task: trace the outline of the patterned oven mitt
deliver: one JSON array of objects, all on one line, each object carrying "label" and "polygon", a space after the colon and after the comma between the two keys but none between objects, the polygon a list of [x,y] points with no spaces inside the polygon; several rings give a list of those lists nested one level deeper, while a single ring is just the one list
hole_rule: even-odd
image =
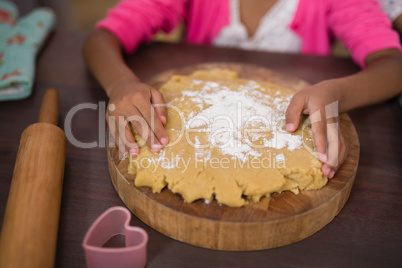
[{"label": "patterned oven mitt", "polygon": [[55,18],[53,13],[50,9],[44,8],[39,8],[35,10],[28,15],[18,20],[18,10],[14,4],[8,1],[0,0],[0,101],[22,99],[27,97],[31,94],[34,76],[35,64],[35,59],[38,51],[48,34],[54,26]]}]

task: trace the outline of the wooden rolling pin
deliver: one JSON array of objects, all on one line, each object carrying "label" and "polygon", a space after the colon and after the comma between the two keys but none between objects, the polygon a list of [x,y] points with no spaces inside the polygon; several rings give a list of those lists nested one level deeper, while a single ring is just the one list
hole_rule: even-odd
[{"label": "wooden rolling pin", "polygon": [[64,132],[56,125],[58,121],[58,92],[54,89],[48,89],[44,96],[38,122],[26,128],[22,134],[12,180],[0,238],[0,267],[4,268],[25,267],[54,267],[57,239],[65,160],[66,140]]}]

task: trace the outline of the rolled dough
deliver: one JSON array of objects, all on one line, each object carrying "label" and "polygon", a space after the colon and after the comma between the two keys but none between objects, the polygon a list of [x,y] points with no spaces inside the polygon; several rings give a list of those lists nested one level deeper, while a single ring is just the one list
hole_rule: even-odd
[{"label": "rolled dough", "polygon": [[130,158],[129,173],[135,175],[135,186],[150,186],[156,194],[166,187],[182,196],[185,202],[190,203],[199,199],[209,201],[216,200],[218,203],[233,207],[240,207],[251,201],[258,202],[262,197],[288,190],[298,194],[300,190],[313,190],[322,188],[327,182],[321,171],[321,162],[317,160],[310,126],[308,118],[302,118],[299,128],[295,133],[285,132],[285,111],[295,91],[263,81],[255,81],[238,78],[238,73],[229,70],[215,69],[198,71],[188,76],[174,76],[165,84],[160,89],[168,106],[167,124],[165,125],[170,141],[158,154],[153,154],[134,130],[136,140],[141,148],[140,154],[134,158]]}]

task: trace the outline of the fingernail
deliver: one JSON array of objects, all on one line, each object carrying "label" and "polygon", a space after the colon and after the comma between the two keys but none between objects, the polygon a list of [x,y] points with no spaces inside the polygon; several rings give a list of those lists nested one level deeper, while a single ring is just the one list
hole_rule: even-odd
[{"label": "fingernail", "polygon": [[330,177],[330,179],[334,177],[335,171],[331,171],[328,176],[329,179]]},{"label": "fingernail", "polygon": [[138,148],[131,148],[130,151],[130,156],[132,157],[136,157],[138,154]]},{"label": "fingernail", "polygon": [[292,132],[294,128],[294,124],[293,123],[290,123],[286,124],[286,131],[291,132]]},{"label": "fingernail", "polygon": [[164,137],[163,138],[162,137],[160,141],[162,145],[164,145],[168,144],[168,139]]},{"label": "fingernail", "polygon": [[156,153],[160,151],[162,147],[160,144],[153,144],[151,147],[151,152]]},{"label": "fingernail", "polygon": [[319,152],[317,152],[317,157],[319,160],[320,161],[323,163],[326,163],[328,160],[327,155]]},{"label": "fingernail", "polygon": [[166,123],[166,117],[165,116],[161,116],[161,120],[163,125],[167,124]]},{"label": "fingernail", "polygon": [[329,177],[329,175],[331,171],[332,170],[328,167],[325,167],[323,170],[323,175]]}]

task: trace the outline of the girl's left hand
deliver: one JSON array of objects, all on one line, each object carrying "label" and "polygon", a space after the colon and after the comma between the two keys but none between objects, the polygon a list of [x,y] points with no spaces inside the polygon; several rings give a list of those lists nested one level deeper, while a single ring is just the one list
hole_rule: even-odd
[{"label": "girl's left hand", "polygon": [[332,178],[345,159],[348,149],[340,129],[339,124],[338,100],[337,91],[337,84],[332,80],[328,80],[305,88],[295,94],[292,99],[286,111],[286,131],[293,132],[298,128],[301,113],[310,115],[310,118],[312,131],[316,146],[318,159],[323,163],[322,168],[323,175]]}]

